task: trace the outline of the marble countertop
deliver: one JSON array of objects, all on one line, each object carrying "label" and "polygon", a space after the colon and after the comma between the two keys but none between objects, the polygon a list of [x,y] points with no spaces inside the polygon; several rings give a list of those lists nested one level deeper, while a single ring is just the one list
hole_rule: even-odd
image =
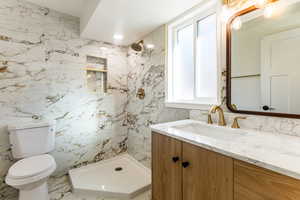
[{"label": "marble countertop", "polygon": [[[183,120],[174,122],[159,124],[151,126],[152,131],[189,143],[193,144],[198,146],[218,153],[262,167],[300,180],[300,137],[270,133],[268,132],[260,132],[252,130],[238,129],[234,129],[227,127],[221,127],[214,125],[209,125],[200,121],[190,120]],[[184,129],[187,125],[190,127],[188,129]]]}]

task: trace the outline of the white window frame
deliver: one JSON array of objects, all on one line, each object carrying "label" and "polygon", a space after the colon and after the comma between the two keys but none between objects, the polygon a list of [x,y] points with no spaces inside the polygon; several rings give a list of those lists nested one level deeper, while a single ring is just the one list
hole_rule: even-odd
[{"label": "white window frame", "polygon": [[[220,86],[221,80],[221,68],[220,70],[221,61],[220,57],[221,53],[221,36],[222,38],[221,26],[222,26],[219,15],[219,6],[218,1],[211,0],[210,2],[206,3],[195,8],[179,17],[166,25],[166,76],[166,98],[165,103],[167,107],[179,108],[192,109],[205,109],[209,108],[213,104],[221,104],[221,90]],[[173,95],[173,89],[168,88],[173,86],[173,78],[172,74],[173,62],[173,49],[175,45],[177,38],[176,31],[188,25],[193,24],[194,36],[194,44],[196,43],[198,27],[197,26],[197,22],[213,14],[217,14],[217,34],[216,38],[217,42],[217,92],[215,102],[213,103],[208,102],[206,98],[193,98],[195,99],[190,101],[184,100],[180,100],[174,101],[172,97]],[[196,73],[196,60],[197,50],[196,45],[194,45],[194,61],[195,71]],[[197,92],[194,91],[194,96]],[[194,90],[197,88],[194,86]]]}]

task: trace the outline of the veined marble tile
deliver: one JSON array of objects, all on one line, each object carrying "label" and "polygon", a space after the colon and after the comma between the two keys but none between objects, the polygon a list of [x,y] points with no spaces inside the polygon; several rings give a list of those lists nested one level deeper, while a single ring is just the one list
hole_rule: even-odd
[{"label": "veined marble tile", "polygon": [[[57,163],[56,178],[51,178],[50,184],[51,199],[82,199],[73,196],[70,191],[70,186],[65,175],[70,168],[78,167],[105,159],[126,151],[129,144],[131,153],[140,161],[150,167],[151,137],[150,124],[187,118],[188,111],[164,108],[164,31],[162,27],[144,39],[150,43],[154,43],[156,47],[154,51],[147,50],[143,53],[136,53],[126,47],[116,46],[101,42],[79,38],[79,19],[72,17],[20,0],[6,0],[0,2],[0,68],[6,68],[0,74],[0,189],[1,199],[15,199],[17,194],[16,190],[4,184],[4,178],[8,169],[14,162],[11,155],[6,126],[12,123],[21,123],[25,121],[31,121],[33,116],[38,117],[43,120],[56,121],[56,149],[52,153]],[[109,89],[108,94],[102,95],[89,92],[86,86],[86,77],[84,69],[87,55],[103,57],[108,60],[108,79]],[[146,98],[142,100],[136,97],[137,88],[145,88]],[[148,200],[150,197],[149,193],[135,200]]]},{"label": "veined marble tile", "polygon": [[[0,124],[0,199],[10,199],[16,196],[16,190],[4,184],[4,178],[8,169],[14,162],[11,156],[6,126],[9,124],[20,123],[33,120],[31,116],[36,116],[43,120],[56,121],[56,150],[51,153],[55,158],[57,165],[56,175],[63,175],[71,168],[78,167],[114,156],[127,150],[127,128],[124,122],[126,118],[127,95],[126,91],[127,87],[127,52],[128,48],[80,38],[79,33],[79,19],[69,16],[20,0],[2,0],[0,4],[0,70]],[[107,58],[108,62],[108,84],[111,89],[104,95],[92,93],[86,88],[86,75],[84,69],[87,63],[86,59],[87,55],[97,56]],[[50,188],[56,187],[63,191],[70,186],[51,181]],[[63,198],[59,195],[53,199],[66,199],[70,197]],[[50,195],[55,196],[55,191]]]},{"label": "veined marble tile", "polygon": [[[165,38],[164,27],[161,27],[147,36],[144,40],[145,44],[150,43],[155,45],[154,50],[147,50],[142,53],[137,53],[133,51],[129,51],[128,64],[129,62],[128,86],[129,90],[128,99],[129,97],[128,104],[126,111],[128,112],[127,121],[129,129],[128,132],[128,152],[138,160],[150,168],[151,158],[151,134],[150,125],[162,122],[173,121],[188,118],[188,111],[180,109],[170,109],[165,107],[165,64],[164,66],[165,58],[165,49],[164,51]],[[141,99],[137,98],[136,93],[139,88],[143,88],[145,91],[145,98]]]}]

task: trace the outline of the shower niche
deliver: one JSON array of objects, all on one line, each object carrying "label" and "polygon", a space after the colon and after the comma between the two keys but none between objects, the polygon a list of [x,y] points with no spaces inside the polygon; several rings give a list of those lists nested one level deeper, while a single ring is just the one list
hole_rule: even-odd
[{"label": "shower niche", "polygon": [[107,59],[99,57],[91,56],[87,56],[87,66],[85,67],[86,73],[86,77],[87,87],[91,92],[96,93],[102,94],[107,93],[107,77],[108,73],[107,66]]}]

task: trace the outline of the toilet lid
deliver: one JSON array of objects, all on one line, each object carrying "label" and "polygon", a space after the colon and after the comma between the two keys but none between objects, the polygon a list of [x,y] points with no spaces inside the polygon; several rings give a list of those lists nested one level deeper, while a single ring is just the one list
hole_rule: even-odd
[{"label": "toilet lid", "polygon": [[55,161],[53,157],[47,154],[43,155],[35,156],[20,160],[17,162],[10,168],[8,174],[9,172],[10,177],[17,179],[20,178],[24,178],[28,177],[35,176],[49,170],[55,166]]}]

